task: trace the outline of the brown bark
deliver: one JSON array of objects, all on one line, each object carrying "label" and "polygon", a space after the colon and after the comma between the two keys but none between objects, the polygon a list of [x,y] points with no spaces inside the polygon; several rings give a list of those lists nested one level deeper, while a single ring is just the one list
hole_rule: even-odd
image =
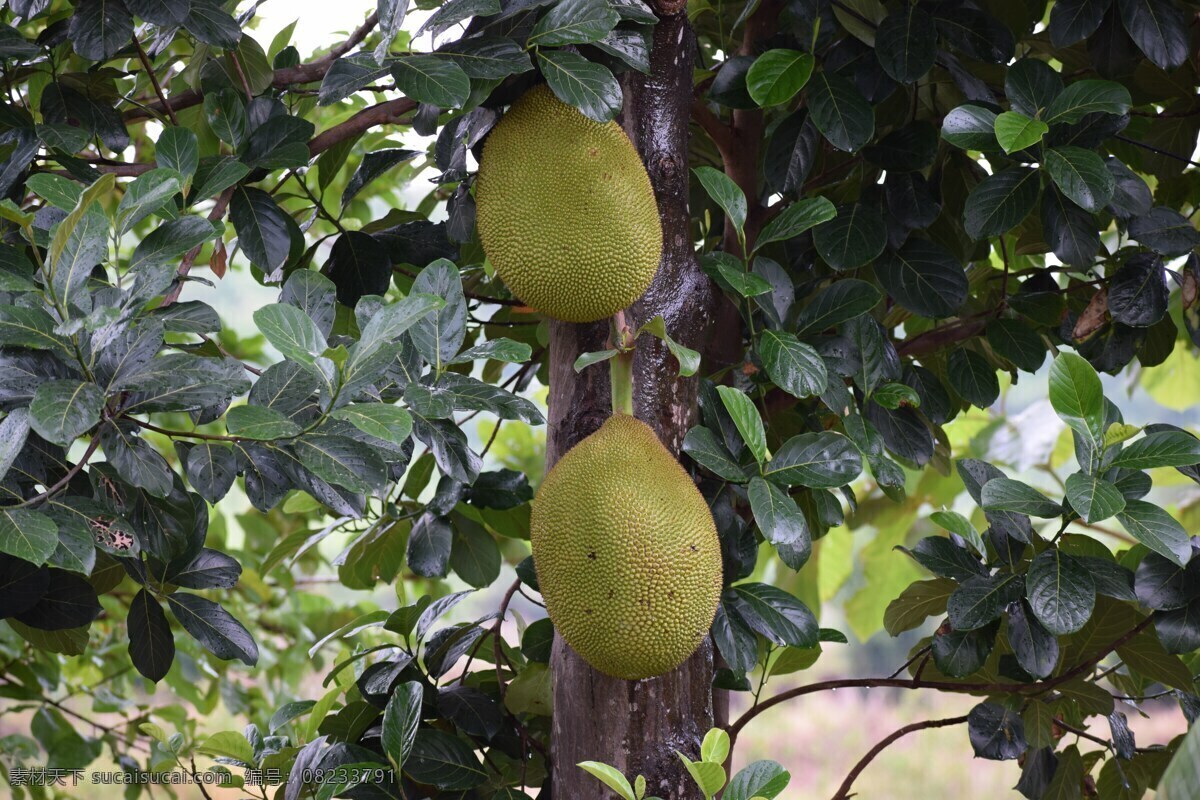
[{"label": "brown bark", "polygon": [[[559,800],[607,800],[612,793],[576,766],[579,761],[596,760],[611,764],[629,776],[645,774],[649,793],[670,800],[690,800],[701,796],[674,751],[698,758],[699,742],[712,723],[712,647],[708,641],[683,666],[659,678],[630,682],[607,677],[590,668],[560,639],[556,639],[552,659],[555,710],[551,752],[553,796]],[[661,15],[661,20],[655,28],[650,75],[633,75],[625,81],[624,126],[645,162],[655,190],[664,232],[664,248],[659,271],[648,293],[630,309],[630,324],[635,327],[656,316],[663,315],[670,335],[691,348],[702,348],[712,325],[713,289],[696,262],[689,233],[687,143],[694,38],[685,14]],[[550,333],[550,410],[547,466],[596,429],[611,414],[609,377],[604,367],[592,367],[577,376],[572,366],[579,353],[604,349],[609,324],[575,325],[553,322]],[[635,414],[653,427],[665,445],[676,454],[696,414],[697,380],[677,378],[678,364],[661,343],[646,336],[638,341],[634,364]]]}]

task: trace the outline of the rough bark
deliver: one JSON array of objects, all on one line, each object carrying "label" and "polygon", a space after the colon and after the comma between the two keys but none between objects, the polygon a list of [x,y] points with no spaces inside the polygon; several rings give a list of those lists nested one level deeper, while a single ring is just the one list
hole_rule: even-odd
[{"label": "rough bark", "polygon": [[[593,670],[558,638],[551,661],[554,675],[553,796],[559,800],[607,800],[611,793],[575,765],[582,760],[599,760],[613,765],[627,775],[644,774],[648,780],[648,792],[669,800],[688,800],[701,797],[675,753],[676,749],[697,758],[700,740],[712,723],[712,646],[707,642],[681,667],[662,677],[636,682],[612,679]],[[696,262],[689,233],[687,143],[694,39],[685,14],[663,15],[655,30],[651,73],[625,79],[624,126],[647,166],[656,193],[664,234],[664,249],[659,271],[648,293],[631,308],[628,317],[633,328],[661,314],[672,336],[690,348],[702,348],[712,325],[713,290]],[[579,353],[604,349],[609,324],[575,325],[553,322],[550,333],[550,408],[547,466],[600,426],[610,413],[610,389],[607,369],[595,366],[576,376],[572,366]],[[634,364],[635,414],[656,429],[664,444],[676,454],[696,414],[697,380],[677,378],[678,363],[657,340],[639,339]]]}]

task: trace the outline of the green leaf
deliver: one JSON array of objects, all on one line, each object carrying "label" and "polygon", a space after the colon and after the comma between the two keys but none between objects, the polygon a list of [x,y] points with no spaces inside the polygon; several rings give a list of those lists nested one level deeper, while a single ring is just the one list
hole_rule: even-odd
[{"label": "green leaf", "polygon": [[67,212],[74,210],[79,202],[83,189],[78,183],[60,175],[49,173],[35,173],[30,175],[25,185],[28,189],[47,201],[50,205]]},{"label": "green leaf", "polygon": [[381,742],[385,753],[395,769],[400,772],[411,753],[420,720],[424,690],[419,682],[409,681],[398,686],[388,700],[383,716]]},{"label": "green leaf", "polygon": [[291,447],[300,464],[306,469],[324,480],[357,493],[369,492],[381,488],[386,478],[386,466],[374,449],[360,442],[345,436],[318,433],[305,435],[291,442]]},{"label": "green leaf", "polygon": [[45,563],[55,551],[58,544],[58,528],[54,521],[45,515],[31,510],[12,508],[0,508],[0,551],[37,565]]},{"label": "green leaf", "polygon": [[854,153],[868,143],[874,136],[874,109],[850,80],[822,69],[812,78],[807,101],[811,117],[818,129],[836,149]]},{"label": "green leaf", "polygon": [[728,756],[730,749],[730,739],[728,734],[720,728],[713,728],[708,731],[701,743],[701,760],[712,763],[723,764]]},{"label": "green leaf", "polygon": [[922,316],[933,318],[943,318],[953,315],[967,299],[968,281],[962,265],[943,247],[931,241],[910,238],[899,250],[883,254],[875,263],[875,273],[878,280],[893,298],[901,305]]},{"label": "green leaf", "polygon": [[588,367],[593,365],[610,359],[618,355],[620,351],[613,349],[583,353],[578,357],[574,363],[573,368],[576,373],[581,372]]},{"label": "green leaf", "polygon": [[328,344],[324,336],[310,317],[297,307],[288,304],[276,303],[257,309],[253,315],[254,321],[266,339],[284,356],[300,363],[310,365],[314,363],[316,358],[328,349]]},{"label": "green leaf", "polygon": [[470,93],[470,80],[460,66],[450,59],[431,55],[410,55],[396,59],[391,68],[398,89],[411,99],[443,108],[459,108],[465,104]]},{"label": "green leaf", "polygon": [[856,203],[838,207],[836,216],[813,229],[813,241],[819,254],[832,268],[844,271],[866,265],[883,251],[887,243],[887,228],[882,216],[876,208],[866,203]]},{"label": "green leaf", "polygon": [[988,324],[986,334],[988,343],[996,354],[1014,364],[1018,369],[1029,372],[1036,372],[1044,362],[1047,351],[1046,345],[1039,335],[1027,324],[1014,319],[997,319]]},{"label": "green leaf", "polygon": [[[1055,636],[1071,634],[1083,628],[1091,616],[1096,596],[1095,584],[1087,568],[1076,558],[1051,547],[1034,558],[1030,564],[1026,578],[1026,589],[1030,606],[1039,622]],[[985,493],[994,480],[983,487]]]},{"label": "green leaf", "polygon": [[218,604],[198,596],[177,591],[166,598],[174,615],[183,628],[207,650],[218,658],[225,660],[236,659],[250,666],[257,663],[259,653],[257,644],[242,624]]},{"label": "green leaf", "polygon": [[1172,3],[1164,3],[1151,0],[1119,0],[1116,4],[1126,31],[1148,59],[1161,69],[1169,72],[1186,63],[1190,52],[1189,35],[1190,17],[1180,8]]},{"label": "green leaf", "polygon": [[819,629],[815,618],[804,604],[787,592],[774,586],[761,583],[743,583],[727,591],[726,596],[730,598],[737,613],[749,627],[775,644],[802,648],[815,646],[819,641]]},{"label": "green leaf", "polygon": [[680,752],[676,751],[688,772],[705,797],[710,800],[724,786],[726,779],[726,773],[721,765],[705,761],[693,762]]},{"label": "green leaf", "polygon": [[835,282],[817,295],[815,299],[801,311],[798,317],[796,335],[803,336],[820,332],[865,314],[875,307],[882,298],[881,293],[873,285],[857,279],[844,279]]},{"label": "green leaf", "polygon": [[827,387],[829,378],[824,360],[814,348],[798,340],[794,335],[787,332],[768,329],[759,334],[759,352],[768,375],[775,384],[797,398],[804,398],[822,394]]},{"label": "green leaf", "polygon": [[789,205],[763,228],[755,242],[755,250],[774,242],[788,240],[822,223],[832,219],[838,214],[832,203],[824,197],[801,199]]},{"label": "green leaf", "polygon": [[766,540],[776,546],[789,546],[804,555],[796,561],[806,560],[812,549],[811,536],[805,519],[797,504],[785,491],[774,484],[756,476],[750,480],[747,492],[756,523]]},{"label": "green leaf", "polygon": [[767,107],[786,103],[803,88],[811,76],[815,62],[814,57],[810,54],[788,49],[771,49],[759,56],[750,67],[746,76],[746,84],[751,97],[760,107]]},{"label": "green leaf", "polygon": [[929,13],[916,4],[905,4],[901,9],[890,14],[879,23],[875,33],[875,54],[884,71],[895,80],[903,84],[912,84],[931,70],[934,65],[937,52],[937,32],[934,19]]},{"label": "green leaf", "polygon": [[1067,478],[1065,484],[1066,496],[1072,507],[1086,523],[1097,523],[1118,513],[1124,509],[1126,504],[1125,498],[1114,485],[1097,477],[1088,475],[1082,472],[1076,472]]},{"label": "green leaf", "polygon": [[133,228],[136,224],[150,214],[162,207],[182,189],[181,175],[171,169],[158,168],[148,171],[137,178],[128,185],[116,211],[116,228],[118,233],[123,235]]},{"label": "green leaf", "polygon": [[239,244],[252,264],[267,274],[272,273],[287,261],[292,245],[292,231],[296,229],[295,223],[280,208],[271,195],[261,190],[239,186],[234,192],[231,200],[229,217],[238,235]]},{"label": "green leaf", "polygon": [[1117,515],[1117,519],[1135,539],[1179,566],[1184,566],[1191,557],[1191,548],[1189,536],[1183,527],[1169,514],[1161,508],[1149,502],[1140,500],[1127,500],[1125,509]]},{"label": "green leaf", "polygon": [[731,456],[718,435],[708,428],[697,426],[689,430],[682,445],[682,450],[689,455],[699,464],[723,479],[737,483],[745,482],[747,478],[746,472]]},{"label": "green leaf", "polygon": [[974,351],[960,348],[951,353],[948,359],[947,379],[954,391],[965,400],[979,408],[986,409],[996,402],[999,395],[999,383],[995,373],[995,368],[985,359]]},{"label": "green leaf", "polygon": [[536,23],[527,41],[527,45],[541,47],[591,43],[604,38],[617,24],[620,18],[605,0],[565,0],[555,5]]},{"label": "green leaf", "polygon": [[67,447],[77,438],[97,424],[106,401],[104,394],[94,383],[71,380],[52,380],[39,385],[29,406],[31,427],[43,438],[50,442]]},{"label": "green leaf", "polygon": [[412,430],[412,416],[405,410],[396,406],[379,403],[356,403],[337,409],[332,416],[349,422],[357,428],[371,436],[401,446],[408,438]]},{"label": "green leaf", "polygon": [[744,228],[747,216],[747,202],[744,194],[734,181],[722,172],[711,167],[703,166],[692,170],[707,193],[725,213],[740,233]]},{"label": "green leaf", "polygon": [[1042,118],[1048,124],[1063,123],[1074,124],[1090,113],[1102,113],[1120,115],[1127,113],[1132,105],[1129,92],[1122,84],[1104,80],[1082,80],[1070,84],[1051,103]]},{"label": "green leaf", "polygon": [[[106,61],[113,57],[128,43],[133,32],[133,19],[124,4],[107,2],[103,0],[81,0],[76,6],[74,14],[70,16],[66,32],[72,43],[75,51],[82,58],[99,62]],[[26,10],[25,17],[34,15]]]},{"label": "green leaf", "polygon": [[767,280],[751,272],[747,272],[741,265],[740,261],[734,258],[722,258],[715,260],[716,269],[720,276],[733,290],[737,294],[744,298],[756,297],[772,291],[773,287]]},{"label": "green leaf", "polygon": [[30,429],[29,413],[27,409],[22,408],[12,410],[0,423],[0,480],[3,479],[25,445]]},{"label": "green leaf", "polygon": [[927,617],[943,614],[947,607],[948,599],[957,586],[955,581],[945,578],[937,578],[932,580],[918,581],[907,586],[897,598],[889,603],[885,611],[883,619],[884,627],[890,635],[894,636],[922,625]]},{"label": "green leaf", "polygon": [[1178,747],[1157,785],[1156,796],[1159,800],[1186,800],[1200,796],[1200,726],[1192,726]]},{"label": "green leaf", "polygon": [[696,351],[679,344],[667,333],[665,319],[659,315],[639,327],[638,333],[647,332],[664,342],[671,353],[677,360],[679,364],[679,375],[685,377],[694,375],[700,367],[700,354]]},{"label": "green leaf", "polygon": [[192,249],[219,235],[224,227],[219,223],[214,224],[201,216],[185,216],[180,218],[171,220],[153,230],[135,248],[130,261],[130,270],[149,270],[168,263]]},{"label": "green leaf", "polygon": [[799,485],[814,488],[836,488],[848,484],[862,472],[862,457],[850,439],[840,434],[829,431],[796,435],[783,444],[763,470],[764,477],[783,485]]},{"label": "green leaf", "polygon": [[302,430],[293,420],[276,410],[265,406],[251,405],[243,405],[232,408],[227,412],[225,420],[229,434],[242,438],[264,440],[270,440],[296,436]]},{"label": "green leaf", "polygon": [[948,599],[947,616],[955,631],[963,632],[982,628],[1000,616],[1005,607],[1015,599],[1020,599],[1021,576],[999,573],[993,576],[975,575],[964,580]]},{"label": "green leaf", "polygon": [[205,740],[196,746],[197,752],[234,759],[244,764],[251,765],[256,763],[253,747],[243,734],[230,731],[225,731],[208,736]]},{"label": "green leaf", "polygon": [[1041,141],[1043,137],[1049,130],[1049,126],[1040,120],[1030,118],[1018,112],[1011,111],[1000,114],[994,122],[996,139],[1005,153],[1012,153],[1031,147]]},{"label": "green leaf", "polygon": [[781,794],[790,781],[790,773],[777,763],[769,760],[759,760],[749,764],[738,772],[730,781],[723,796],[723,800],[754,800],[759,797],[771,800]]},{"label": "green leaf", "polygon": [[930,514],[930,520],[941,527],[959,536],[972,545],[980,555],[987,555],[986,547],[981,536],[972,523],[964,516],[952,511],[938,511]]},{"label": "green leaf", "polygon": [[730,415],[742,438],[759,464],[763,464],[767,458],[767,450],[765,430],[758,410],[751,399],[743,392],[731,386],[718,386],[717,390],[723,405]]},{"label": "green leaf", "polygon": [[1171,688],[1190,693],[1196,689],[1192,671],[1179,657],[1166,652],[1155,633],[1150,631],[1143,631],[1129,641],[1117,648],[1117,654],[1133,672]]},{"label": "green leaf", "polygon": [[967,104],[954,109],[944,118],[941,133],[942,138],[951,144],[962,149],[985,151],[993,151],[999,149],[999,143],[996,137],[995,125],[998,118],[995,112],[983,107]]},{"label": "green leaf", "polygon": [[610,70],[599,64],[594,63],[575,53],[562,50],[540,50],[536,51],[540,68],[554,94],[562,101],[577,108],[586,116],[598,122],[606,122],[614,118],[622,105],[622,92],[619,84]]},{"label": "green leaf", "polygon": [[195,174],[199,164],[199,149],[197,136],[193,131],[182,127],[166,127],[156,143],[155,152],[156,163],[159,167],[173,170],[184,178],[185,183]]},{"label": "green leaf", "polygon": [[1020,481],[999,476],[990,480],[983,485],[981,497],[982,501],[981,505],[987,511],[1009,511],[1044,518],[1058,517],[1062,512],[1062,508],[1034,488]]},{"label": "green leaf", "polygon": [[1043,155],[1044,165],[1055,183],[1065,196],[1087,211],[1096,212],[1102,209],[1112,197],[1115,187],[1115,180],[1102,159],[1093,151],[1077,147],[1063,146],[1046,150]]},{"label": "green leaf", "polygon": [[1011,167],[990,176],[972,188],[964,206],[964,226],[968,235],[977,240],[1002,235],[1022,222],[1036,204],[1040,188],[1037,171],[1021,167]]},{"label": "green leaf", "polygon": [[1084,358],[1073,353],[1064,352],[1058,354],[1051,366],[1049,377],[1049,398],[1056,413],[1073,430],[1095,443],[1103,442],[1106,417],[1102,386],[1095,370]]},{"label": "green leaf", "polygon": [[[448,791],[463,791],[474,788],[487,780],[488,776],[471,746],[458,737],[432,728],[419,728],[405,770],[412,779],[418,783],[433,785]],[[509,688],[510,693],[514,690],[515,681]]]},{"label": "green leaf", "polygon": [[1142,438],[1127,445],[1114,457],[1109,466],[1138,470],[1165,467],[1182,467],[1200,463],[1200,439],[1182,431],[1158,431],[1146,435]]},{"label": "green leaf", "polygon": [[625,777],[617,770],[609,765],[593,761],[584,761],[576,765],[602,782],[625,800],[637,800],[633,788]]}]

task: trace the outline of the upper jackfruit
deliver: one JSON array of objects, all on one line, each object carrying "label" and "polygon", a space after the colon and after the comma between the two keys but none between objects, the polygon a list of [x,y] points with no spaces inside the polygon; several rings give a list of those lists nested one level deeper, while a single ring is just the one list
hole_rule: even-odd
[{"label": "upper jackfruit", "polygon": [[551,619],[560,635],[588,664],[611,676],[631,680],[660,675],[679,665],[694,652],[709,631],[717,607],[722,583],[722,557],[716,529],[709,507],[691,479],[648,426],[632,417],[618,414],[568,452],[546,476],[532,505],[531,538],[538,583]]},{"label": "upper jackfruit", "polygon": [[634,303],[648,288],[658,268],[662,243],[662,232],[653,190],[641,159],[624,132],[615,122],[597,123],[558,99],[546,85],[539,85],[518,99],[485,141],[476,183],[477,223],[484,250],[500,277],[519,299],[545,315],[569,322],[590,322],[606,318]]}]

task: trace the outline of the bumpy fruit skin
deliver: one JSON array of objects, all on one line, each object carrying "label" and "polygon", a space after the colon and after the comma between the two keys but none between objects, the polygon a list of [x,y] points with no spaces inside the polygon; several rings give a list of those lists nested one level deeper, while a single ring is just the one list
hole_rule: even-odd
[{"label": "bumpy fruit skin", "polygon": [[526,304],[550,317],[569,322],[589,322],[606,318],[631,305],[649,286],[657,270],[662,246],[662,230],[652,186],[640,157],[621,128],[615,122],[597,123],[556,98],[548,87],[541,84],[520,97],[486,139],[476,182],[477,224],[485,253],[509,289]]},{"label": "bumpy fruit skin", "polygon": [[533,555],[538,581],[550,617],[560,635],[588,663],[607,675],[633,681],[661,674],[679,665],[695,651],[710,629],[721,591],[722,565],[718,536],[710,509],[689,476],[648,426],[632,417],[619,414],[568,452],[546,476],[533,503],[531,525]]}]

